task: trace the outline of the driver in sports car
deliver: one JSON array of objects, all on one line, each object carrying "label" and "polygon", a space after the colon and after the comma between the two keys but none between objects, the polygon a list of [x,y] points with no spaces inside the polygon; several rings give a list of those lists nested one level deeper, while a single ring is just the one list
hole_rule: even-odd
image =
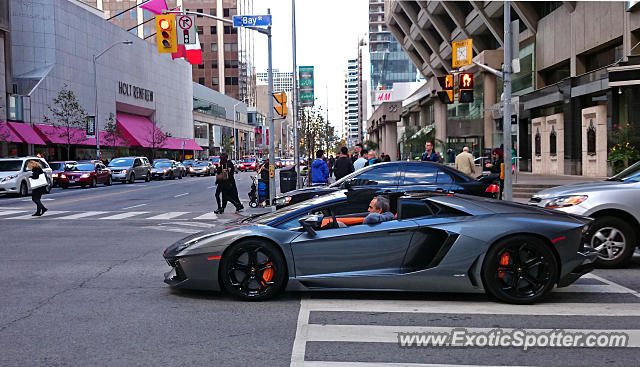
[{"label": "driver in sports car", "polygon": [[390,205],[389,200],[385,197],[381,196],[377,196],[371,200],[368,209],[369,214],[364,218],[363,224],[375,224],[395,219],[395,215],[390,212]]}]

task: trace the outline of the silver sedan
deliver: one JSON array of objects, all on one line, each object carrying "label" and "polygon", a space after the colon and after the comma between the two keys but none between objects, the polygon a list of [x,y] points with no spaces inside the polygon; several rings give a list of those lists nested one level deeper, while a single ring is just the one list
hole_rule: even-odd
[{"label": "silver sedan", "polygon": [[595,219],[588,233],[590,245],[601,253],[596,264],[601,267],[617,267],[622,266],[629,262],[640,239],[640,160],[617,175],[602,181],[562,186],[541,191],[533,195],[528,204],[547,208],[551,208],[568,213],[588,216]]}]

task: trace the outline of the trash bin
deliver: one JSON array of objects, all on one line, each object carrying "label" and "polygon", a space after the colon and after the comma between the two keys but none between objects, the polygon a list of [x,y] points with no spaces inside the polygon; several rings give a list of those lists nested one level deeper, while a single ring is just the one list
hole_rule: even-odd
[{"label": "trash bin", "polygon": [[295,168],[295,166],[292,166],[288,168],[281,169],[279,173],[280,175],[280,189],[281,193],[292,191],[296,189],[296,182],[297,178]]}]

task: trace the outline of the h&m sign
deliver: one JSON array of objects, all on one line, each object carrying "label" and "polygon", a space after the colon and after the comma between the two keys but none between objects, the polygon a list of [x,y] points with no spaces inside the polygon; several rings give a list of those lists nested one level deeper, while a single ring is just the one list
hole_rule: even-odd
[{"label": "h&m sign", "polygon": [[149,102],[153,102],[153,91],[144,88],[138,87],[128,83],[122,82],[118,82],[118,90],[120,94],[133,97],[137,99],[141,99]]}]

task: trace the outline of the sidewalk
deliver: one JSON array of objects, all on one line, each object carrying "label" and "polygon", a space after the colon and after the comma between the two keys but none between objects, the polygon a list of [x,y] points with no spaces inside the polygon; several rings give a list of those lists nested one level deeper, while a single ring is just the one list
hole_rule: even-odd
[{"label": "sidewalk", "polygon": [[606,179],[606,177],[589,177],[573,175],[540,175],[527,172],[520,172],[516,175],[513,175],[513,181],[514,185],[540,185],[557,186],[588,182],[599,181]]}]

